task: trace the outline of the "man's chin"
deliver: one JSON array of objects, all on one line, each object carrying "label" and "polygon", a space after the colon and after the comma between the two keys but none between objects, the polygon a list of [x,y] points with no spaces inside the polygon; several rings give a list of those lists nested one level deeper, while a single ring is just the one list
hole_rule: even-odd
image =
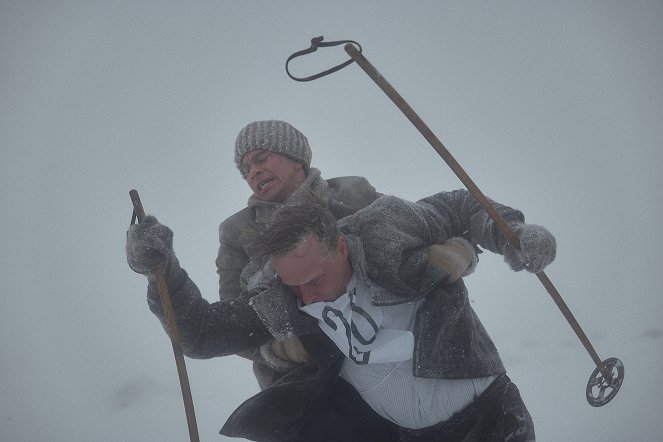
[{"label": "man's chin", "polygon": [[254,192],[253,196],[262,201],[271,202],[283,202],[283,200],[279,194],[278,189],[269,188],[259,192]]}]

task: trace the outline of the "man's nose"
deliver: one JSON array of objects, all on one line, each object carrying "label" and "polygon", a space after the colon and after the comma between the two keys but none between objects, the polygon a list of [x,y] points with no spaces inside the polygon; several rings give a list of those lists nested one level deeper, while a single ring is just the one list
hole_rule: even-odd
[{"label": "man's nose", "polygon": [[260,166],[256,164],[253,164],[249,165],[249,171],[247,175],[248,179],[252,179],[259,174],[262,170]]}]

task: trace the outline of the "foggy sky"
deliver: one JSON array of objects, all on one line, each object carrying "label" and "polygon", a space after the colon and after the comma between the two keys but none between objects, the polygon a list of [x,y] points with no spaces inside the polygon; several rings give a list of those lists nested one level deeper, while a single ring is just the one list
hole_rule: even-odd
[{"label": "foggy sky", "polygon": [[[146,210],[175,231],[174,246],[181,263],[210,302],[219,297],[215,269],[218,223],[244,206],[251,193],[232,162],[235,135],[248,121],[282,118],[305,133],[313,149],[313,164],[324,176],[363,175],[380,191],[413,200],[463,185],[395,106],[356,65],[311,83],[295,83],[284,74],[286,56],[309,46],[312,36],[359,41],[367,57],[434,131],[487,196],[523,210],[529,223],[544,225],[557,236],[558,259],[546,270],[602,358],[619,357],[626,367],[625,383],[616,398],[603,408],[591,408],[585,400],[585,385],[595,366],[535,275],[511,272],[499,256],[483,253],[476,273],[466,280],[473,305],[495,342],[534,419],[539,441],[657,441],[663,433],[660,372],[663,366],[663,258],[660,222],[663,217],[663,3],[659,1],[341,1],[327,2],[295,1],[0,1],[0,185],[0,276],[4,289],[0,320],[0,441],[182,441],[188,437],[172,351],[164,331],[145,305],[146,280],[128,268],[124,251],[125,233],[131,217],[130,188],[139,190]],[[202,441],[225,440],[217,434],[229,413],[258,390],[248,362],[235,356],[187,363]],[[346,58],[341,46],[293,62],[293,73],[307,76]]]}]

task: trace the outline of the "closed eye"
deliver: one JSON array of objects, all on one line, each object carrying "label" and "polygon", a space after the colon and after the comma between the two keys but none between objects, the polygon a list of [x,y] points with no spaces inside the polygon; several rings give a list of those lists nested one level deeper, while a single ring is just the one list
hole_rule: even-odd
[{"label": "closed eye", "polygon": [[320,276],[316,276],[318,277],[315,277],[306,282],[305,285],[312,286],[316,286],[320,285],[321,281],[321,277]]},{"label": "closed eye", "polygon": [[262,165],[271,159],[273,157],[269,151],[265,151],[260,153],[249,159],[242,165],[242,171],[245,176],[249,174],[252,165]]},{"label": "closed eye", "polygon": [[254,162],[259,165],[261,165],[271,159],[271,154],[265,153],[266,154],[261,154],[256,157]]}]

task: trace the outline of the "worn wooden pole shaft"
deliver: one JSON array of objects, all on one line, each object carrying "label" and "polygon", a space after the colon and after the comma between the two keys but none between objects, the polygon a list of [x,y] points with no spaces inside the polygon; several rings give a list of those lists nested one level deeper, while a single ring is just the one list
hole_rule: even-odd
[{"label": "worn wooden pole shaft", "polygon": [[[153,272],[162,305],[175,359],[180,384],[185,410],[189,434],[191,442],[199,442],[199,436],[190,386],[189,382],[179,334],[163,269],[157,268]],[[137,191],[133,189],[129,191],[131,199],[138,222],[142,222],[145,216],[145,212]]]},{"label": "worn wooden pole shaft", "polygon": [[[485,195],[481,191],[474,182],[432,131],[402,97],[353,44],[349,43],[344,46],[345,50],[351,57],[406,116],[443,159],[484,209],[508,239],[515,247],[520,248],[520,242],[518,236],[502,216],[496,210]],[[611,372],[607,369],[579,324],[557,290],[542,270],[536,274],[578,337],[597,367],[609,382],[612,378]]]}]

